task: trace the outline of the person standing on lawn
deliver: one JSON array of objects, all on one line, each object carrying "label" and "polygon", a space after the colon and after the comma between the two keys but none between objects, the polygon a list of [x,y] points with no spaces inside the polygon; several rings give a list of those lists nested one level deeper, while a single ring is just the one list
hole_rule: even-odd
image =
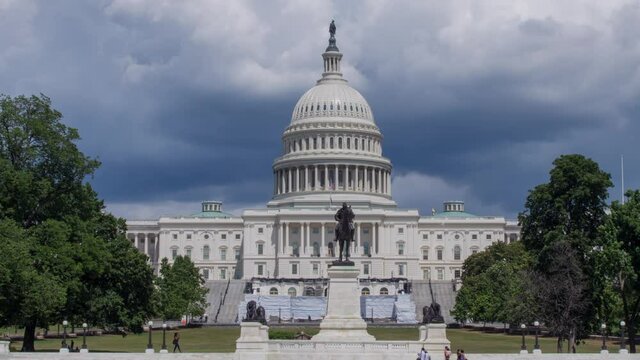
[{"label": "person standing on lawn", "polygon": [[175,354],[176,350],[177,349],[181,354],[181,349],[179,344],[180,338],[180,336],[178,332],[175,332],[173,340],[174,347],[173,351]]}]

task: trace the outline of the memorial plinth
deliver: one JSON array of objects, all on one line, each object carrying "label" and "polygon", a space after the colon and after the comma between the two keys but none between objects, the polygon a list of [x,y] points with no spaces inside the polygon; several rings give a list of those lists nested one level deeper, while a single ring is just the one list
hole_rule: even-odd
[{"label": "memorial plinth", "polygon": [[367,332],[367,324],[362,318],[360,312],[360,296],[358,282],[359,271],[355,266],[335,265],[326,270],[330,279],[328,292],[327,309],[325,318],[321,321],[319,333],[313,337],[313,341],[375,341],[375,338]]}]

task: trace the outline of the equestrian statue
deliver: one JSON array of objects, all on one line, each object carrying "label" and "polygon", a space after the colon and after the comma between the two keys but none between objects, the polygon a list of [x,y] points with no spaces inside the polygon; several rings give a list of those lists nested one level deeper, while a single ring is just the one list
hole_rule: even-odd
[{"label": "equestrian statue", "polygon": [[334,241],[339,243],[339,258],[338,263],[347,263],[354,264],[349,261],[350,253],[349,251],[351,242],[354,241],[354,227],[353,220],[355,215],[349,206],[344,202],[341,208],[336,213],[334,218],[337,222],[335,230],[335,237]]}]

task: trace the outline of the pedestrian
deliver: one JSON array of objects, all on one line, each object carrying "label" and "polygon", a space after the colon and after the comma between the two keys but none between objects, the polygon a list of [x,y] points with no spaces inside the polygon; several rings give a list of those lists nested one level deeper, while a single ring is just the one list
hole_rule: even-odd
[{"label": "pedestrian", "polygon": [[449,347],[447,346],[445,346],[444,354],[445,360],[450,360],[451,355],[451,351]]},{"label": "pedestrian", "polygon": [[420,353],[418,353],[418,359],[421,360],[431,360],[431,358],[430,356],[424,347],[422,347]]},{"label": "pedestrian", "polygon": [[463,349],[460,350],[461,355],[460,360],[467,360],[466,355]]},{"label": "pedestrian", "polygon": [[456,360],[462,360],[462,357],[460,349],[457,349],[456,354]]},{"label": "pedestrian", "polygon": [[177,349],[181,354],[181,349],[179,344],[180,338],[180,336],[178,332],[175,332],[173,340],[174,347],[173,351],[175,354],[176,350]]}]

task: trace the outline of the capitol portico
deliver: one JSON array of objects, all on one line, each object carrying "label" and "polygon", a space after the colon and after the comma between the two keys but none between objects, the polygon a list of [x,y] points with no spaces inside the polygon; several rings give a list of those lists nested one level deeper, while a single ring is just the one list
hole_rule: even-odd
[{"label": "capitol portico", "polygon": [[[498,216],[478,216],[467,212],[462,201],[445,202],[441,211],[421,216],[416,209],[399,209],[391,194],[392,162],[383,155],[383,137],[369,104],[361,94],[350,86],[341,73],[342,56],[332,35],[323,56],[323,71],[317,83],[300,98],[294,107],[291,119],[282,136],[282,154],[273,162],[273,195],[263,209],[245,209],[240,217],[223,212],[222,203],[214,201],[203,201],[201,211],[188,216],[162,217],[156,220],[128,221],[128,236],[137,248],[149,255],[151,263],[157,267],[162,258],[174,259],[178,255],[189,256],[208,280],[243,279],[265,284],[261,292],[283,295],[314,294],[312,289],[302,286],[272,285],[276,279],[326,279],[328,265],[335,259],[334,238],[334,215],[341,202],[347,202],[355,213],[355,238],[352,259],[359,268],[361,279],[388,279],[450,281],[460,277],[464,259],[497,241],[516,241],[520,235],[517,223]],[[365,293],[384,293],[398,290],[372,284]]]}]

